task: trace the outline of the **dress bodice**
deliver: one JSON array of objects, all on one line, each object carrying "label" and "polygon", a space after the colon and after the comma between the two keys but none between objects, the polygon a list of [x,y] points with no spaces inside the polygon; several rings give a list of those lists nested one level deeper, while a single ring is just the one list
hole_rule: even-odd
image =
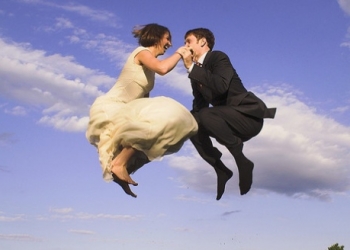
[{"label": "dress bodice", "polygon": [[106,98],[111,99],[114,101],[127,103],[133,100],[143,97],[151,91],[154,87],[155,73],[147,68],[141,65],[136,64],[134,59],[137,54],[143,50],[148,50],[147,48],[140,46],[133,51],[128,58],[126,63],[123,68],[120,75],[115,84],[106,94]]}]

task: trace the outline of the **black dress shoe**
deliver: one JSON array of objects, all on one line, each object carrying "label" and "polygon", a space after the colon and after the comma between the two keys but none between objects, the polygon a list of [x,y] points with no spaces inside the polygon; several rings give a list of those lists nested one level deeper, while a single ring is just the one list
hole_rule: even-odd
[{"label": "black dress shoe", "polygon": [[239,183],[240,191],[241,195],[248,193],[251,187],[253,180],[253,173],[254,163],[251,161],[246,157],[245,156],[242,151],[243,149],[243,143],[241,143],[241,144],[235,147],[228,147],[228,149],[232,155],[233,155],[237,165],[239,173]]},{"label": "black dress shoe", "polygon": [[220,200],[225,190],[225,186],[228,180],[233,176],[233,172],[228,168],[225,166],[221,160],[217,160],[214,167],[215,170],[217,175],[217,195],[216,200]]},{"label": "black dress shoe", "polygon": [[224,194],[225,188],[227,182],[233,175],[232,171],[228,169],[228,171],[223,171],[219,169],[215,169],[217,176],[217,195],[216,200],[220,200],[223,194]]},{"label": "black dress shoe", "polygon": [[250,189],[253,181],[253,173],[254,163],[250,161],[250,160],[246,158],[246,160],[244,164],[240,163],[240,165],[238,165],[239,177],[239,184],[241,196],[249,192]]}]

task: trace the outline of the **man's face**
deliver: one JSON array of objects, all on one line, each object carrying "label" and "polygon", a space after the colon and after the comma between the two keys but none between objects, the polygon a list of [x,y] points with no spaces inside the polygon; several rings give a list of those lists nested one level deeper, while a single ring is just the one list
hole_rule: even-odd
[{"label": "man's face", "polygon": [[201,48],[199,44],[199,42],[196,37],[192,34],[188,35],[185,39],[185,46],[190,48],[194,51],[193,52],[197,54],[198,53],[200,48]]}]

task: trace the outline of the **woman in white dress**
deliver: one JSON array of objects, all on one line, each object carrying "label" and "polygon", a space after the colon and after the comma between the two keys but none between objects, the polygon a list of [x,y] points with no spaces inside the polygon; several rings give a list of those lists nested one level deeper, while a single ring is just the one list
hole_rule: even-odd
[{"label": "woman in white dress", "polygon": [[138,40],[139,46],[129,56],[114,86],[105,94],[97,98],[90,109],[90,119],[86,134],[88,141],[98,149],[99,159],[103,172],[103,177],[107,182],[112,180],[120,185],[126,194],[136,197],[130,188],[129,184],[136,186],[136,182],[132,180],[129,174],[133,173],[144,164],[157,158],[177,152],[186,140],[197,132],[198,126],[191,113],[181,104],[170,98],[161,96],[149,98],[149,94],[154,86],[155,73],[163,75],[169,72],[174,68],[181,58],[191,52],[185,46],[181,47],[171,56],[163,60],[156,59],[159,55],[163,55],[171,45],[171,34],[167,27],[156,24],[148,24],[139,28],[135,28],[132,33]]}]

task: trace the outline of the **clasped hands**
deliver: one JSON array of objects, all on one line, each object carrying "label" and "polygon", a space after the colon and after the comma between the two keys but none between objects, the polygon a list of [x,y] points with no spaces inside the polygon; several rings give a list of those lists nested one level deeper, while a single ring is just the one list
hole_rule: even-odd
[{"label": "clasped hands", "polygon": [[184,63],[184,67],[185,65],[186,69],[189,69],[193,63],[194,62],[196,62],[198,58],[197,58],[195,53],[194,52],[190,47],[184,46],[177,49],[176,53],[180,54]]}]

